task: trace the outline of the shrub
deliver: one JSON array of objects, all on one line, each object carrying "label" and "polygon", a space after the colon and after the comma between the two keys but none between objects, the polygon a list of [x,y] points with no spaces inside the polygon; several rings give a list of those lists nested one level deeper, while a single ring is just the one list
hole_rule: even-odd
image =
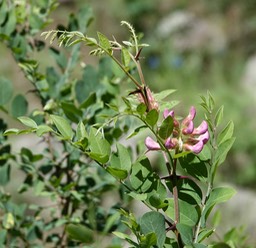
[{"label": "shrub", "polygon": [[[195,123],[196,108],[192,105],[186,118],[181,118],[173,109],[178,102],[170,98],[174,90],[170,89],[154,94],[145,82],[140,62],[140,56],[147,45],[142,43],[131,24],[125,21],[121,23],[131,35],[127,41],[119,42],[114,38],[110,40],[103,34],[97,31],[97,38],[86,36],[87,28],[93,17],[90,7],[85,7],[76,15],[70,15],[68,27],[60,26],[55,30],[42,32],[49,22],[49,15],[56,7],[56,1],[49,0],[38,3],[2,2],[0,8],[1,41],[6,44],[18,65],[34,88],[33,92],[40,101],[41,108],[28,111],[28,103],[25,96],[17,95],[12,99],[11,108],[7,108],[13,92],[11,81],[6,78],[0,79],[1,97],[1,110],[8,115],[15,117],[23,124],[24,129],[8,128],[1,119],[1,186],[14,182],[10,172],[14,165],[25,175],[23,183],[18,188],[18,194],[26,193],[45,199],[43,204],[36,201],[19,203],[3,188],[0,195],[1,203],[1,228],[0,243],[8,247],[44,247],[50,245],[56,247],[75,247],[83,245],[101,247],[103,242],[109,247],[123,247],[123,243],[129,243],[130,247],[207,247],[207,238],[215,232],[215,226],[211,226],[209,219],[210,214],[216,205],[230,199],[235,192],[233,188],[225,187],[215,187],[214,180],[219,167],[224,161],[234,141],[232,120],[222,128],[223,106],[217,107],[210,92],[200,98],[205,114],[205,118],[198,127]],[[45,148],[38,154],[24,146],[18,154],[13,152],[7,139],[8,135],[25,135],[34,133]],[[33,59],[34,51],[49,51],[56,65],[48,65],[44,72],[40,67],[41,61]],[[84,65],[80,45],[92,48],[90,54],[99,57],[98,66]],[[133,201],[142,203],[149,209],[140,217],[133,214],[132,205]],[[211,247],[230,247],[235,241],[227,238],[222,243],[212,242]],[[149,157],[149,153],[158,153],[156,165]],[[40,33],[50,40],[50,47],[38,36]],[[103,200],[107,198],[111,202],[106,205]],[[59,48],[51,44],[56,40]],[[132,144],[128,145],[127,140],[132,139]]]}]

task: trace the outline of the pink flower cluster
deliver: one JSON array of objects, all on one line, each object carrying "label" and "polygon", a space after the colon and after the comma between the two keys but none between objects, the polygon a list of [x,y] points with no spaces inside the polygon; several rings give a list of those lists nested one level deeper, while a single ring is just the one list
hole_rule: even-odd
[{"label": "pink flower cluster", "polygon": [[[196,109],[192,106],[188,115],[185,119],[183,119],[181,123],[176,119],[174,115],[174,110],[170,111],[166,109],[163,114],[165,119],[170,115],[173,119],[173,130],[172,135],[165,140],[164,144],[167,149],[178,149],[179,152],[184,151],[190,151],[196,154],[200,153],[205,145],[209,139],[208,124],[204,119],[202,122],[197,128],[194,128],[194,124],[193,121],[196,115]],[[158,142],[154,141],[151,137],[146,137],[145,144],[148,150],[162,150]]]}]

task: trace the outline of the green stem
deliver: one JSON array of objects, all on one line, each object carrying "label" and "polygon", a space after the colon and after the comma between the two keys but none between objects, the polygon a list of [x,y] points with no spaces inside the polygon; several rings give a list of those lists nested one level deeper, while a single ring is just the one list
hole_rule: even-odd
[{"label": "green stem", "polygon": [[135,59],[133,55],[130,53],[129,52],[130,56],[135,64],[137,68],[138,73],[140,78],[140,80],[142,84],[142,85],[146,86],[145,78],[144,77],[140,63],[139,58]]},{"label": "green stem", "polygon": [[208,199],[212,189],[212,185],[211,180],[209,180],[207,188],[207,191],[203,200],[202,201],[201,213],[200,218],[197,225],[195,232],[194,239],[194,243],[197,243],[198,237],[200,230],[203,218],[203,215],[202,215],[205,209],[207,199]]},{"label": "green stem", "polygon": [[[207,186],[207,190],[204,198],[202,201],[201,205],[202,205],[201,209],[201,213],[195,232],[194,238],[194,242],[195,244],[198,240],[198,237],[200,230],[203,218],[203,215],[202,215],[205,209],[206,205],[206,203],[209,197],[213,187],[213,184],[217,168],[218,167],[217,164],[213,164],[215,153],[218,147],[217,146],[217,132],[216,127],[213,127],[212,134],[213,135],[212,140],[212,145],[211,143],[212,148],[211,155],[211,159],[209,163],[210,169],[209,177],[208,179]],[[211,122],[214,123],[212,113],[210,113],[211,115]]]},{"label": "green stem", "polygon": [[[110,52],[99,44],[97,43],[95,43],[95,47],[96,46],[104,51],[109,57],[115,61],[115,62],[120,68],[127,76],[127,77],[131,79],[134,84],[140,89],[142,88],[140,84],[137,81],[125,68],[116,57],[113,56],[111,52]],[[86,42],[90,41],[90,42],[92,41],[88,40],[85,36],[84,38],[85,43]]]},{"label": "green stem", "polygon": [[178,195],[177,180],[176,169],[177,163],[177,159],[175,158],[173,162],[173,168],[172,172],[173,182],[173,194],[174,202],[175,218],[175,222],[178,223],[179,223],[180,220],[179,211]]}]

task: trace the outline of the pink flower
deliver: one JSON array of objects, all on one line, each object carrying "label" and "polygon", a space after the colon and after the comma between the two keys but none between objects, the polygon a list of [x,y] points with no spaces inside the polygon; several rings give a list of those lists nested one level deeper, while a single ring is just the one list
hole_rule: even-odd
[{"label": "pink flower", "polygon": [[193,134],[195,135],[200,134],[204,134],[207,130],[208,132],[208,125],[206,121],[204,119],[201,124],[196,128],[193,130]]},{"label": "pink flower", "polygon": [[192,134],[194,130],[194,126],[193,121],[189,121],[186,127],[183,127],[182,132],[184,135],[191,134]]},{"label": "pink flower", "polygon": [[203,148],[204,144],[202,141],[198,141],[197,143],[193,145],[185,143],[183,146],[183,147],[186,151],[190,151],[197,154],[201,152]]},{"label": "pink flower", "polygon": [[174,119],[174,111],[173,110],[169,111],[168,109],[165,109],[163,113],[163,115],[165,119],[169,116],[173,117]]},{"label": "pink flower", "polygon": [[176,146],[178,141],[176,140],[178,139],[172,138],[169,137],[169,139],[168,137],[165,143],[165,147],[168,149],[172,149],[176,147],[174,146]]},{"label": "pink flower", "polygon": [[193,121],[196,115],[196,110],[194,106],[193,105],[190,109],[189,115],[182,121],[182,126],[186,126],[192,121]]},{"label": "pink flower", "polygon": [[[194,128],[194,124],[193,121],[196,115],[196,109],[192,106],[187,117],[183,119],[181,123],[175,118],[174,111],[164,110],[163,115],[165,119],[170,115],[173,119],[173,131],[170,137],[167,138],[164,142],[164,146],[168,149],[178,149],[179,152],[186,151],[190,151],[196,154],[200,153],[205,145],[209,139],[208,124],[204,119],[202,122],[197,128]],[[151,137],[146,137],[145,144],[148,150],[161,150],[161,147],[158,142],[154,141]]]},{"label": "pink flower", "polygon": [[159,144],[150,137],[147,137],[145,141],[145,144],[149,151],[150,150],[160,150],[161,148]]}]

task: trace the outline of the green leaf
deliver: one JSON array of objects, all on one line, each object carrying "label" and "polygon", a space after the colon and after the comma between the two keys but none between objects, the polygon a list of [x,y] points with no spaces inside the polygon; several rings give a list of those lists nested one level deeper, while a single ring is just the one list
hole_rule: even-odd
[{"label": "green leaf", "polygon": [[83,74],[82,79],[77,81],[75,85],[75,90],[76,98],[79,104],[83,104],[79,106],[81,107],[79,108],[85,108],[91,105],[91,104],[95,99],[95,92],[97,92],[99,88],[99,77],[98,73],[94,67],[90,65],[87,65],[83,70]]},{"label": "green leaf", "polygon": [[99,32],[97,32],[98,37],[100,46],[105,50],[107,50],[109,53],[112,49],[111,48],[111,45],[107,37],[101,33]]},{"label": "green leaf", "polygon": [[62,102],[61,103],[61,107],[63,110],[65,114],[69,120],[77,123],[78,121],[79,123],[79,119],[81,119],[83,112],[79,109],[72,103],[64,101]]},{"label": "green leaf", "polygon": [[0,25],[2,25],[5,20],[7,15],[9,11],[8,4],[7,6],[7,1],[1,1],[0,6]]},{"label": "green leaf", "polygon": [[81,109],[85,109],[92,105],[92,104],[96,103],[97,97],[96,98],[96,93],[94,92],[90,94],[86,100],[83,100],[85,101],[81,103],[80,107]]},{"label": "green leaf", "polygon": [[220,133],[218,136],[217,140],[217,144],[219,145],[232,137],[234,129],[234,124],[231,120],[226,126]]},{"label": "green leaf", "polygon": [[20,131],[19,129],[13,128],[9,128],[11,129],[7,129],[4,133],[4,135],[18,134]]},{"label": "green leaf", "polygon": [[[77,147],[83,151],[86,151],[86,149],[88,145],[89,141],[88,143],[88,138],[84,137],[85,138],[78,140],[80,141],[73,142],[73,145]],[[103,158],[100,154],[101,160],[104,159],[105,162],[105,160],[104,155]],[[92,159],[93,155],[93,154],[90,154]],[[108,160],[108,157],[107,158]]]},{"label": "green leaf", "polygon": [[[81,202],[82,200],[83,202],[83,197],[84,195],[83,194],[78,192],[79,191],[73,190],[71,190],[69,191],[72,196],[77,200]],[[71,186],[72,188],[75,183],[72,183]]]},{"label": "green leaf", "polygon": [[208,98],[208,104],[209,110],[213,111],[212,110],[214,109],[215,103],[214,99],[210,92],[210,91],[207,92]]},{"label": "green leaf", "polygon": [[7,79],[3,77],[0,77],[0,105],[4,105],[9,102],[10,98],[11,99],[13,92],[12,82]]},{"label": "green leaf", "polygon": [[101,163],[105,163],[108,161],[110,153],[111,152],[110,145],[106,139],[104,139],[100,131],[99,133],[96,128],[91,128],[89,135],[89,147],[91,152],[89,153],[92,158],[95,159]]},{"label": "green leaf", "polygon": [[131,167],[131,159],[128,149],[126,147],[119,143],[117,143],[117,152],[120,163],[119,167],[115,167],[118,168],[120,168],[125,170],[130,171]]},{"label": "green leaf", "polygon": [[193,180],[187,179],[183,179],[181,185],[179,189],[179,199],[180,199],[189,203],[192,205],[199,205],[201,204],[203,195],[201,190],[199,186]]},{"label": "green leaf", "polygon": [[3,33],[4,33],[9,36],[9,34],[10,36],[15,29],[16,27],[16,15],[15,10],[16,12],[15,8],[10,8],[12,9],[9,9],[7,21],[3,27],[0,28],[3,29]]},{"label": "green leaf", "polygon": [[153,232],[149,233],[148,232],[145,236],[141,236],[140,239],[140,245],[139,243],[140,248],[144,248],[153,247],[157,244],[157,238],[155,233]]},{"label": "green leaf", "polygon": [[137,191],[143,193],[147,192],[147,190],[149,190],[153,183],[155,179],[153,175],[153,172],[151,167],[150,162],[147,158],[143,158],[142,160],[135,162],[132,166],[132,171],[130,177],[130,182],[133,188]]},{"label": "green leaf", "polygon": [[156,93],[155,92],[154,97],[157,102],[161,101],[176,91],[177,90],[172,89],[168,89],[163,91],[162,91],[158,93]]},{"label": "green leaf", "polygon": [[198,237],[198,242],[201,243],[202,241],[210,236],[214,233],[214,229],[202,229],[199,234]]},{"label": "green leaf", "polygon": [[129,100],[130,99],[128,99],[124,97],[122,97],[122,99],[127,107],[128,110],[131,110],[132,108],[132,106]]},{"label": "green leaf", "polygon": [[168,206],[168,203],[164,202],[163,199],[161,199],[160,195],[158,193],[154,192],[149,198],[149,200],[148,200],[151,205],[152,206],[157,209],[160,209],[165,207]]},{"label": "green leaf", "polygon": [[2,224],[5,229],[9,229],[13,228],[15,224],[15,220],[13,214],[9,212],[10,213],[6,213],[3,217],[3,221]]},{"label": "green leaf", "polygon": [[127,194],[136,200],[143,201],[145,201],[147,198],[147,194],[146,193],[142,193],[140,194],[136,193],[133,191],[132,191]]},{"label": "green leaf", "polygon": [[212,209],[215,205],[221,203],[225,202],[231,198],[236,192],[233,188],[227,187],[217,187],[212,190],[208,199],[206,202],[205,208],[202,214],[204,216],[204,220],[206,220]]},{"label": "green leaf", "polygon": [[98,44],[96,39],[91,37],[85,37],[86,43],[86,45],[90,46],[94,46]]},{"label": "green leaf", "polygon": [[52,47],[49,50],[50,54],[55,60],[57,64],[58,64],[60,68],[64,70],[67,66],[68,61],[64,53],[65,52],[60,52],[60,51]]},{"label": "green leaf", "polygon": [[105,139],[104,138],[101,132],[100,132],[96,129],[95,128],[91,128],[90,130],[89,137],[90,148],[91,152],[102,154],[106,154],[109,155],[110,153],[110,146],[107,140]]},{"label": "green leaf", "polygon": [[204,145],[204,146],[203,150],[196,156],[198,157],[200,161],[209,161],[211,158],[211,151],[208,145]]},{"label": "green leaf", "polygon": [[42,124],[43,125],[39,125],[36,130],[36,132],[37,136],[41,137],[42,135],[49,132],[53,132],[53,129],[50,127],[46,125]]},{"label": "green leaf", "polygon": [[157,238],[157,247],[161,248],[162,247],[164,246],[166,236],[165,227],[165,220],[164,216],[160,213],[155,211],[145,213],[141,218],[140,223],[141,228],[141,232],[146,235],[150,233],[155,233]]},{"label": "green leaf", "polygon": [[50,115],[50,117],[60,133],[63,137],[64,139],[71,140],[73,136],[73,132],[71,127],[68,121],[64,118],[60,116],[54,115]]},{"label": "green leaf", "polygon": [[[203,244],[200,244],[200,243],[194,243],[194,244],[193,243],[191,248],[209,248],[209,246]],[[187,247],[184,247],[184,248],[187,248]],[[189,248],[189,247],[188,248]]]},{"label": "green leaf", "polygon": [[[198,214],[194,206],[184,201],[180,200],[179,199],[180,217],[180,223],[190,226],[195,226],[198,220]],[[175,219],[175,216],[174,203],[173,199],[168,199],[168,203],[169,203],[168,207],[166,211],[167,216],[171,218],[171,219]]]},{"label": "green leaf", "polygon": [[44,194],[43,193],[45,192],[45,186],[44,182],[43,182],[39,180],[36,182],[35,181],[34,187],[34,191],[36,196],[40,196]]},{"label": "green leaf", "polygon": [[131,59],[128,49],[127,49],[123,47],[121,51],[121,58],[122,62],[125,67],[129,67],[129,64]]},{"label": "green leaf", "polygon": [[1,186],[5,186],[10,180],[10,174],[11,168],[9,164],[5,164],[5,165],[0,166],[0,184]]},{"label": "green leaf", "polygon": [[132,240],[131,236],[121,232],[116,231],[114,232],[113,233],[113,234],[121,239],[132,241]]},{"label": "green leaf", "polygon": [[88,134],[82,121],[80,121],[77,126],[76,133],[76,137],[78,141],[83,139],[84,138],[88,138]]},{"label": "green leaf", "polygon": [[218,110],[214,119],[214,123],[217,128],[222,121],[223,117],[224,106],[222,105]]},{"label": "green leaf", "polygon": [[104,227],[103,233],[106,234],[111,232],[112,227],[114,227],[120,220],[120,214],[121,216],[120,212],[116,212],[114,213],[107,218],[106,225]]},{"label": "green leaf", "polygon": [[14,117],[16,117],[21,116],[26,114],[28,109],[28,103],[26,99],[23,95],[20,94],[18,95],[13,99],[11,108],[11,112]]},{"label": "green leaf", "polygon": [[167,116],[169,117],[165,118],[161,125],[159,129],[159,136],[163,139],[165,140],[166,139],[172,134],[173,130],[173,118],[171,116]]},{"label": "green leaf", "polygon": [[123,179],[127,178],[128,174],[127,170],[120,169],[111,167],[112,166],[108,166],[106,170],[113,176],[118,179],[121,180],[125,180]]},{"label": "green leaf", "polygon": [[[7,230],[3,229],[2,229],[0,233],[0,246],[1,244],[4,248],[5,241],[6,243],[7,234]],[[0,15],[1,17],[1,13]]]},{"label": "green leaf", "polygon": [[160,111],[164,111],[166,109],[171,109],[175,107],[175,106],[179,104],[179,101],[175,100],[171,101],[165,102],[160,103],[162,102],[159,103],[158,101],[159,105],[159,107]]},{"label": "green leaf", "polygon": [[182,223],[178,223],[176,226],[181,236],[181,238],[185,245],[191,245],[193,241],[193,228],[192,226],[186,225]]},{"label": "green leaf", "polygon": [[218,165],[222,164],[225,161],[227,154],[233,145],[233,144],[235,140],[235,138],[232,138],[228,139],[221,143],[221,145],[219,146],[217,151],[216,152],[214,159],[214,163],[216,163]]},{"label": "green leaf", "polygon": [[127,41],[122,41],[123,44],[129,47],[133,47],[133,44],[131,42]]},{"label": "green leaf", "polygon": [[146,122],[152,127],[157,123],[159,115],[157,110],[155,109],[153,109],[149,111],[146,116]]},{"label": "green leaf", "polygon": [[103,164],[107,163],[109,159],[109,155],[108,154],[104,154],[92,152],[89,152],[88,154],[90,158],[102,164]]},{"label": "green leaf", "polygon": [[84,243],[88,244],[93,243],[94,239],[93,233],[94,234],[92,230],[85,226],[80,225],[76,224],[68,224],[65,229],[70,239],[76,240],[81,242]]},{"label": "green leaf", "polygon": [[191,154],[187,154],[187,156],[179,158],[179,160],[180,164],[185,171],[190,175],[199,179],[200,180],[206,180],[207,176],[208,178],[208,173],[207,164],[203,161],[199,159],[199,157],[194,154],[190,153]]},{"label": "green leaf", "polygon": [[224,202],[225,202],[231,198],[236,192],[233,188],[227,187],[217,187],[212,190],[208,199],[206,203],[206,208],[208,208],[212,206],[213,205],[218,204]]},{"label": "green leaf", "polygon": [[135,136],[139,133],[140,133],[140,131],[147,128],[147,126],[145,125],[141,126],[140,126],[134,129],[133,132],[126,138],[128,139]]},{"label": "green leaf", "polygon": [[17,118],[20,122],[26,126],[33,128],[37,128],[38,127],[36,122],[32,119],[28,117],[24,116],[19,117]]},{"label": "green leaf", "polygon": [[137,109],[136,109],[139,115],[142,116],[143,116],[147,109],[147,107],[144,103],[140,103],[137,107]]}]

